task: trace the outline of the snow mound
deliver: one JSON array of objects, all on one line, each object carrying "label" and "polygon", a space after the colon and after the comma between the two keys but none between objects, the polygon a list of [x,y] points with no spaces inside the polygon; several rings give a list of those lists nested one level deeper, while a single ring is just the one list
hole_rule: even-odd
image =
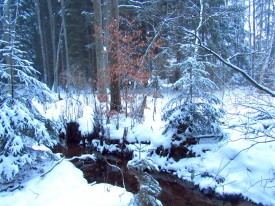
[{"label": "snow mound", "polygon": [[131,193],[125,191],[125,189],[107,184],[99,184],[89,185],[82,175],[84,174],[71,163],[65,160],[63,160],[60,164],[55,167],[50,173],[46,174],[44,178],[38,177],[29,181],[22,190],[16,190],[12,193],[4,192],[0,193],[1,206],[54,206],[61,205],[72,206],[79,205],[83,206],[87,205],[100,206],[127,206],[132,197]]}]

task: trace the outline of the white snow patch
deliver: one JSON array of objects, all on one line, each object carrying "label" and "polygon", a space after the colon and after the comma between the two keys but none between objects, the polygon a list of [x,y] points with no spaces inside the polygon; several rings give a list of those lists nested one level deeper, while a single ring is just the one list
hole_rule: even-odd
[{"label": "white snow patch", "polygon": [[87,205],[100,206],[127,206],[133,194],[125,191],[125,189],[107,184],[96,184],[91,187],[83,177],[83,173],[78,169],[73,166],[70,162],[64,160],[43,178],[39,177],[30,180],[22,190],[16,190],[13,192],[4,192],[0,193],[1,202],[1,206],[52,206],[63,205],[72,206],[79,205],[83,206]]}]

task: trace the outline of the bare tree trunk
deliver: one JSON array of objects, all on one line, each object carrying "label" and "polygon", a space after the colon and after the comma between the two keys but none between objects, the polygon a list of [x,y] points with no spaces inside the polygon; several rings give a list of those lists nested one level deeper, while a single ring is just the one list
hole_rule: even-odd
[{"label": "bare tree trunk", "polygon": [[270,38],[271,42],[270,40],[271,44],[270,46],[267,50],[267,53],[263,64],[261,70],[259,79],[259,83],[262,84],[264,80],[264,76],[268,67],[269,62],[270,62],[272,50],[272,44],[275,40],[275,34],[273,33],[271,40]]},{"label": "bare tree trunk", "polygon": [[38,19],[38,26],[40,41],[41,46],[41,50],[43,65],[43,80],[45,84],[46,82],[46,85],[48,81],[47,72],[46,56],[45,51],[44,37],[43,35],[41,19],[40,14],[40,5],[39,0],[36,0],[35,3],[36,10]]},{"label": "bare tree trunk", "polygon": [[65,7],[64,0],[61,0],[61,8],[62,18],[62,22],[64,37],[65,48],[66,64],[66,68],[69,72],[70,71],[70,67],[69,52],[68,46],[67,31],[66,26]]},{"label": "bare tree trunk", "polygon": [[[111,96],[111,106],[110,104],[111,109],[119,112],[121,109],[121,103],[120,84],[120,79],[119,75],[116,71],[115,64],[116,66],[117,61],[118,60],[114,58],[114,55],[110,55],[110,65],[111,69],[110,74],[111,82],[110,86]],[[118,4],[118,0],[111,0],[111,6],[112,4],[111,11],[111,16],[116,26],[115,30],[118,30],[119,24],[119,20],[118,16],[119,16]],[[114,48],[118,47],[118,40],[115,38],[111,40],[114,42]],[[115,52],[117,51],[113,51],[111,52]]]},{"label": "bare tree trunk", "polygon": [[58,56],[56,49],[56,37],[55,24],[55,20],[54,15],[52,9],[52,5],[51,0],[47,0],[47,3],[49,12],[50,22],[51,34],[52,46],[53,58],[53,62],[54,80],[54,90],[56,93],[57,89],[57,84],[59,83],[55,82],[58,80],[58,77],[54,76],[59,74],[56,71],[58,68],[55,67],[58,66],[57,61],[57,54]]},{"label": "bare tree trunk", "polygon": [[[105,70],[106,72],[104,61],[104,53],[103,42],[102,23],[102,15],[101,4],[101,0],[94,0],[94,4],[95,24],[95,39],[96,55],[97,75],[97,84],[98,90],[100,95],[105,95],[106,93],[106,91],[105,86],[107,82],[105,78]],[[103,101],[104,101],[105,98],[98,98]]]},{"label": "bare tree trunk", "polygon": [[253,42],[252,49],[253,47],[253,52],[251,58],[252,56],[251,69],[252,67],[251,77],[254,78],[255,65],[255,61],[256,55],[255,57],[256,47],[256,10],[255,12],[256,6],[256,2],[257,1],[253,0],[252,5],[252,26],[253,32],[252,37]]},{"label": "bare tree trunk", "polygon": [[[270,29],[271,25],[271,11],[270,13],[271,9],[271,1],[273,0],[268,0],[267,9],[268,13],[267,11],[267,16],[266,25],[267,23],[266,28],[266,36],[268,37],[270,36],[270,32],[271,28]],[[269,42],[269,38],[266,38],[266,44],[267,46]],[[274,14],[273,19],[275,16]],[[275,32],[274,30],[273,32]]]},{"label": "bare tree trunk", "polygon": [[[5,2],[3,8],[3,13],[4,19],[3,23],[4,31],[4,36],[5,46],[10,47],[11,50],[12,48],[12,47],[11,28],[11,11],[10,9],[12,0],[8,0],[6,1]],[[9,70],[10,78],[8,84],[9,82],[10,88],[10,94],[13,100],[14,96],[14,75],[13,66],[12,51],[8,51],[10,52],[10,54],[5,56],[5,60],[7,65],[9,66]]]},{"label": "bare tree trunk", "polygon": [[54,91],[57,92],[58,84],[58,74],[59,58],[60,50],[62,46],[62,33],[63,29],[61,25],[61,27],[59,37],[58,45],[57,50],[56,56],[56,60],[54,68]]},{"label": "bare tree trunk", "polygon": [[[111,25],[112,18],[111,15],[111,5],[112,7],[110,0],[103,0],[102,14],[103,16],[102,27],[104,35],[105,38],[110,39],[110,34],[108,29],[106,28]],[[105,41],[103,42],[104,52],[104,63],[106,68],[109,64],[109,56],[107,51],[104,50],[109,48],[109,41]],[[105,75],[106,76],[108,80],[109,78],[109,74],[107,69]]]}]

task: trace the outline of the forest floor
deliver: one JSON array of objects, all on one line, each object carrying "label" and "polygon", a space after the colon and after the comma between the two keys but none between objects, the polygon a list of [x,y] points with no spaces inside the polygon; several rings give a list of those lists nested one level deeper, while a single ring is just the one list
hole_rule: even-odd
[{"label": "forest floor", "polygon": [[[216,93],[223,101],[227,113],[223,121],[223,129],[227,135],[222,139],[201,139],[198,144],[188,146],[190,150],[195,153],[194,157],[178,160],[158,155],[153,151],[160,146],[168,149],[171,145],[171,134],[162,135],[165,124],[161,118],[163,106],[173,94],[162,92],[163,97],[156,100],[150,96],[147,101],[143,123],[134,122],[131,118],[123,116],[112,116],[110,123],[103,125],[112,140],[122,140],[125,128],[128,128],[127,141],[139,143],[128,145],[129,149],[134,151],[134,157],[149,158],[163,171],[168,171],[178,177],[192,182],[203,190],[209,188],[223,195],[229,194],[234,195],[240,195],[256,203],[266,205],[275,205],[275,162],[273,161],[275,154],[275,99],[264,94],[260,94],[250,88],[239,88],[234,90]],[[80,205],[123,205],[127,205],[131,198],[132,194],[125,191],[121,188],[105,184],[97,184],[90,186],[84,178],[82,173],[66,160],[64,160],[42,179],[37,177],[29,181],[23,189],[7,193],[0,193],[1,205],[74,205],[73,203]],[[80,125],[79,130],[83,136],[93,132],[94,102],[93,97],[80,96],[63,100],[44,108],[38,105],[41,111],[46,117],[57,120],[62,117],[63,121],[77,121]],[[106,149],[110,151],[119,150],[115,145],[109,146],[97,147],[100,152]],[[137,150],[142,141],[151,143],[142,145],[142,152]],[[92,144],[97,144],[95,139]]]}]

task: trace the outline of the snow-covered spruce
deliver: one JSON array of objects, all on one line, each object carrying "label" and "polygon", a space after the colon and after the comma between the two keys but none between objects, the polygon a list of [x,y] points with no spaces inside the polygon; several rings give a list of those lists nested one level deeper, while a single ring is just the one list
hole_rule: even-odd
[{"label": "snow-covered spruce", "polygon": [[31,104],[14,99],[5,100],[1,99],[0,112],[0,145],[1,149],[0,158],[0,182],[10,181],[18,174],[23,176],[22,171],[30,170],[34,164],[35,165],[35,169],[40,169],[36,167],[41,163],[41,164],[49,158],[54,158],[50,151],[46,150],[36,149],[40,146],[45,145],[52,148],[57,142],[57,126],[48,120],[41,116]]},{"label": "snow-covered spruce", "polygon": [[20,46],[21,44],[16,33],[16,23],[17,19],[20,15],[14,7],[9,12],[15,14],[6,16],[4,20],[10,27],[4,27],[4,31],[5,35],[0,35],[1,50],[0,61],[0,184],[12,181],[16,175],[21,177],[29,173],[29,169],[34,169],[39,170],[39,164],[48,159],[53,157],[52,153],[43,146],[51,147],[57,143],[58,124],[48,120],[39,114],[33,103],[34,99],[42,104],[52,99],[51,93],[47,86],[36,79],[35,76],[39,74],[32,66],[32,62],[29,61],[27,52],[23,51]]},{"label": "snow-covered spruce", "polygon": [[217,87],[214,82],[207,78],[208,73],[205,70],[205,63],[197,60],[193,57],[189,57],[185,60],[175,66],[180,67],[182,74],[180,79],[173,84],[173,89],[179,91],[164,107],[165,112],[163,116],[164,120],[168,121],[164,133],[174,134],[181,137],[222,137],[223,133],[220,127],[221,123],[220,119],[222,118],[225,113],[221,106],[223,102],[210,91],[218,88]]},{"label": "snow-covered spruce", "polygon": [[138,193],[134,195],[129,204],[131,206],[142,206],[146,205],[151,206],[162,206],[162,203],[158,200],[155,198],[160,194],[161,190],[161,187],[160,187],[158,182],[148,173],[145,171],[158,171],[158,167],[149,159],[137,159],[137,158],[128,162],[127,166],[130,172],[135,175],[139,183],[139,191]]}]

